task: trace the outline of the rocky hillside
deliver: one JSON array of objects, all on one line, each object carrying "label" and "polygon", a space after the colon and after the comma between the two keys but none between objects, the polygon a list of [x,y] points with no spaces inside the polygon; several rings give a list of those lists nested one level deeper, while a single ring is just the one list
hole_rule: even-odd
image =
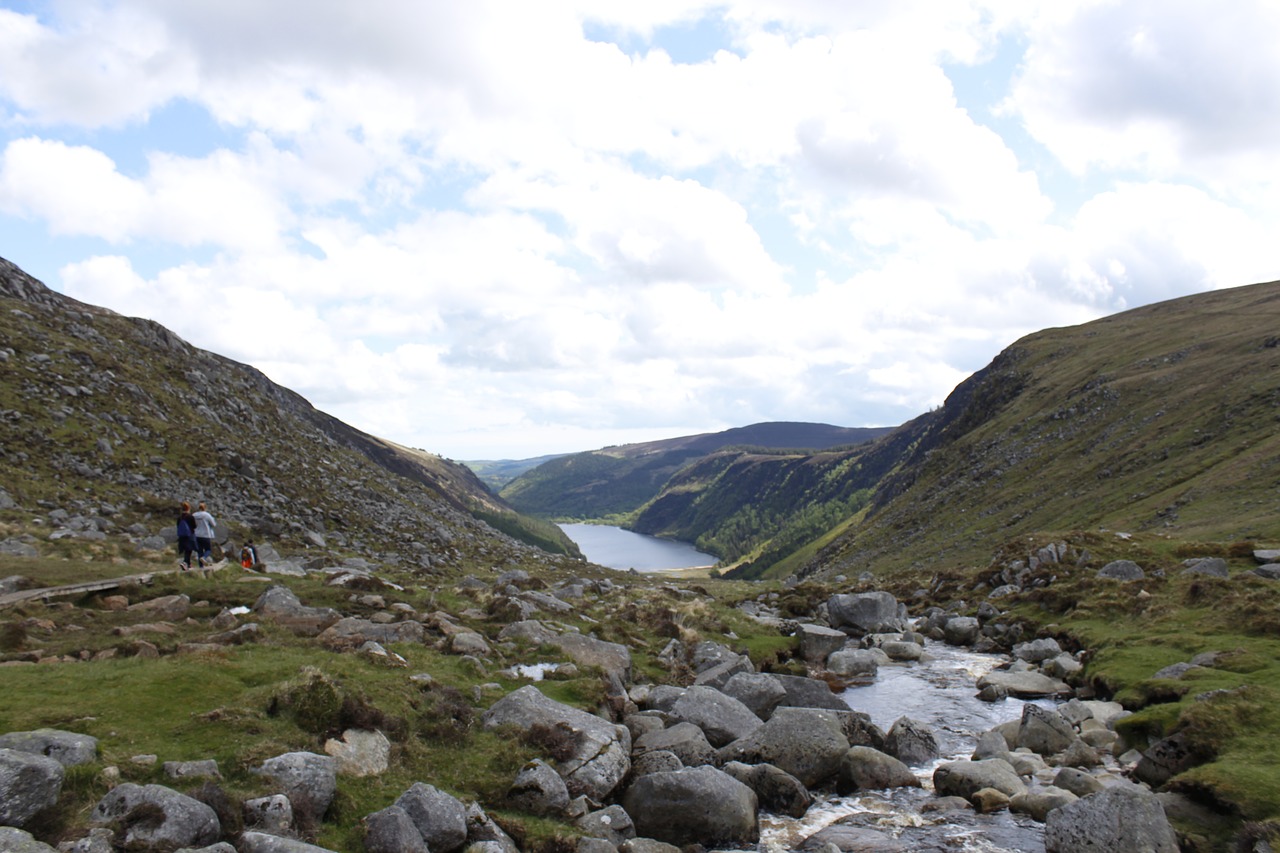
[{"label": "rocky hillside", "polygon": [[1200,294],[1141,308],[1076,327],[1044,330],[1018,341],[954,391],[941,409],[921,416],[879,442],[873,452],[897,459],[875,490],[867,511],[801,569],[801,573],[853,573],[907,566],[981,564],[990,544],[1039,531],[1095,530],[1144,531],[1182,540],[1280,542],[1280,281]]},{"label": "rocky hillside", "polygon": [[240,539],[270,540],[281,551],[352,555],[431,570],[474,551],[517,552],[526,547],[494,529],[549,550],[576,554],[576,548],[554,526],[521,517],[485,488],[469,469],[427,453],[409,450],[366,434],[322,412],[252,368],[194,347],[154,322],[124,317],[55,293],[0,258],[0,522],[11,535],[59,525],[58,536],[102,542],[100,547],[131,557],[145,539],[172,527],[173,508],[182,500],[207,500],[215,516]]},{"label": "rocky hillside", "polygon": [[657,496],[673,475],[683,467],[727,448],[822,450],[865,443],[890,431],[886,428],[846,428],[823,424],[771,422],[712,433],[607,448],[556,458],[516,477],[502,489],[501,496],[522,512],[555,519],[601,519],[633,512]]}]

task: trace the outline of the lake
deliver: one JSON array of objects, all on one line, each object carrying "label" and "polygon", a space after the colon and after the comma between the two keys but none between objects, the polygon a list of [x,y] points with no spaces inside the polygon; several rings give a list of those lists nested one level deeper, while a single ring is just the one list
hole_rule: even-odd
[{"label": "lake", "polygon": [[698,551],[692,544],[662,539],[632,532],[615,526],[574,523],[558,525],[578,546],[588,561],[611,568],[625,570],[633,568],[641,572],[652,572],[675,569],[710,566],[717,562],[717,557]]}]

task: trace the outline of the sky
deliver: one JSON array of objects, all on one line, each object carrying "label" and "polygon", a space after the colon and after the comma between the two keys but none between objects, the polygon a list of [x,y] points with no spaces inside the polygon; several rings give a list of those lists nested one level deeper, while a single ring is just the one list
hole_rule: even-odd
[{"label": "sky", "polygon": [[1280,279],[1280,2],[1276,0],[758,0],[749,3],[670,0],[270,0],[0,0],[0,253],[59,292],[121,313],[157,320],[194,345],[249,364],[358,429],[459,460],[528,458],[780,420],[894,426],[940,405],[954,386],[1024,335],[1187,294]]}]

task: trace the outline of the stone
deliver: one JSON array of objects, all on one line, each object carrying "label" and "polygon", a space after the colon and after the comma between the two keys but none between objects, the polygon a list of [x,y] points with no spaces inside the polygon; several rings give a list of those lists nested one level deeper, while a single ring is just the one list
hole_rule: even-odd
[{"label": "stone", "polygon": [[141,613],[153,619],[174,622],[180,621],[186,617],[190,608],[190,598],[185,595],[167,595],[133,604],[128,607],[129,612]]},{"label": "stone", "polygon": [[606,840],[615,845],[637,836],[632,816],[621,805],[612,805],[588,813],[577,820],[576,825],[585,835]]},{"label": "stone", "polygon": [[523,732],[535,726],[562,727],[572,735],[575,746],[574,753],[556,764],[573,797],[584,794],[598,801],[604,801],[624,778],[630,768],[631,738],[627,728],[547,698],[534,685],[527,685],[500,699],[483,714],[482,721],[487,730],[510,726]]},{"label": "stone", "polygon": [[641,753],[633,756],[631,773],[633,778],[655,772],[663,772],[683,769],[686,765],[675,753],[665,750],[654,750]]},{"label": "stone", "polygon": [[242,808],[242,817],[246,828],[259,830],[265,833],[276,835],[287,835],[293,828],[293,815],[292,806],[288,798],[283,793],[255,798],[244,801]]},{"label": "stone", "polygon": [[831,654],[826,663],[827,670],[837,676],[847,679],[874,678],[878,670],[879,662],[877,655],[868,649],[842,649]]},{"label": "stone", "polygon": [[749,656],[741,655],[732,659],[720,662],[713,666],[698,673],[693,684],[697,686],[704,686],[721,689],[734,677],[741,674],[751,674],[756,672]]},{"label": "stone", "polygon": [[1038,672],[1030,671],[1015,672],[1008,670],[994,670],[981,677],[976,684],[980,691],[990,686],[1001,688],[1009,695],[1021,698],[1041,698],[1064,694],[1070,691],[1069,686]]},{"label": "stone", "polygon": [[806,787],[813,788],[836,777],[839,771],[840,763],[850,746],[841,718],[829,710],[785,707],[777,709],[772,717],[748,736],[738,739],[717,751],[718,762],[739,761],[750,764],[770,763],[800,780]]},{"label": "stone", "polygon": [[1010,798],[1009,805],[1010,811],[1028,815],[1038,822],[1044,822],[1052,810],[1076,801],[1078,798],[1076,794],[1066,790],[1051,786],[1033,789]]},{"label": "stone", "polygon": [[921,660],[925,654],[923,646],[915,642],[903,640],[889,641],[882,644],[881,648],[892,662],[913,662]]},{"label": "stone", "polygon": [[885,737],[884,751],[908,765],[923,765],[939,757],[939,747],[936,735],[924,724],[906,717],[900,717],[893,725]]},{"label": "stone", "polygon": [[1038,663],[1057,656],[1063,651],[1055,638],[1043,638],[1015,645],[1012,650],[1012,654],[1017,659],[1033,663]]},{"label": "stone", "polygon": [[975,792],[984,788],[995,788],[1010,797],[1025,791],[1026,787],[1008,762],[1001,759],[987,759],[979,761],[960,761],[945,763],[934,772],[934,788],[940,796],[960,796],[970,800]]},{"label": "stone", "polygon": [[1012,798],[1002,790],[988,787],[977,790],[969,797],[976,812],[983,814],[993,813],[1009,807]]},{"label": "stone", "polygon": [[0,749],[0,825],[22,827],[39,812],[56,804],[65,776],[64,766],[54,759],[45,755],[12,749]]},{"label": "stone", "polygon": [[898,603],[891,593],[882,590],[863,593],[833,595],[827,602],[827,610],[831,626],[836,629],[847,629],[858,636],[869,633],[900,632],[907,628]]},{"label": "stone", "polygon": [[521,811],[540,816],[551,816],[563,813],[570,800],[568,789],[562,777],[550,766],[539,759],[528,763],[520,770],[507,794],[507,801],[512,807]]},{"label": "stone", "polygon": [[430,853],[427,845],[413,821],[404,809],[394,805],[368,815],[362,821],[364,832],[364,850],[368,853]]},{"label": "stone", "polygon": [[943,637],[946,643],[955,646],[972,646],[980,637],[981,626],[977,618],[958,616],[948,620],[943,627]]},{"label": "stone", "polygon": [[1154,788],[1160,788],[1174,776],[1194,766],[1199,763],[1197,756],[1188,747],[1183,733],[1179,732],[1155,743],[1142,752],[1142,756],[1132,772],[1136,779]]},{"label": "stone", "polygon": [[759,835],[756,813],[758,806],[757,796],[749,787],[720,770],[706,766],[665,773],[651,774],[638,779],[623,793],[622,804],[634,823],[638,835],[682,847],[688,844],[712,845],[754,843]]},{"label": "stone", "polygon": [[1157,797],[1142,787],[1128,783],[1121,783],[1050,811],[1046,817],[1044,842],[1046,853],[1075,853],[1082,850],[1104,850],[1108,853],[1177,853],[1179,846],[1174,832]]},{"label": "stone", "polygon": [[833,693],[830,686],[824,681],[806,677],[775,674],[770,674],[786,691],[786,697],[779,703],[779,707],[790,707],[824,709],[844,712],[849,710],[849,706],[838,696]]},{"label": "stone", "polygon": [[834,850],[838,853],[903,853],[909,849],[886,833],[867,827],[837,822],[826,827],[805,838],[799,849],[803,851],[815,851],[815,853],[829,853]]},{"label": "stone", "polygon": [[720,747],[749,734],[763,725],[763,721],[740,702],[713,688],[702,686],[694,686],[687,689],[672,706],[668,712],[671,719],[696,725],[703,730],[709,743],[715,747]]},{"label": "stone", "polygon": [[295,839],[272,835],[255,831],[246,831],[239,838],[239,853],[338,853],[328,848],[324,848]]},{"label": "stone", "polygon": [[275,585],[264,591],[254,603],[252,610],[262,616],[270,619],[298,635],[314,637],[341,619],[341,614],[331,608],[320,608],[305,606],[289,588],[281,585]]},{"label": "stone", "polygon": [[1192,559],[1184,562],[1185,569],[1180,573],[1184,576],[1191,575],[1201,575],[1225,579],[1229,577],[1229,570],[1225,560],[1218,557],[1206,557]]},{"label": "stone", "polygon": [[452,853],[462,847],[467,838],[466,809],[460,801],[451,795],[425,783],[416,782],[393,803],[408,815],[432,853]]},{"label": "stone", "polygon": [[69,767],[92,763],[97,759],[98,738],[82,734],[47,728],[23,732],[11,732],[0,736],[0,749],[11,749],[28,753],[42,755],[53,759],[64,767]]},{"label": "stone", "polygon": [[768,674],[752,672],[734,674],[721,689],[726,695],[738,700],[762,720],[767,720],[786,697],[787,692],[776,678]]},{"label": "stone", "polygon": [[666,729],[649,732],[637,739],[634,750],[638,753],[645,753],[653,751],[663,751],[672,753],[686,766],[697,766],[716,763],[716,749],[709,743],[703,730],[692,723],[683,722]]},{"label": "stone", "polygon": [[331,756],[305,752],[292,752],[268,759],[258,768],[253,771],[271,780],[290,801],[294,815],[317,821],[321,820],[328,809],[336,793],[336,761]]},{"label": "stone", "polygon": [[341,739],[328,739],[324,746],[325,752],[336,760],[336,773],[357,778],[382,774],[388,769],[390,757],[390,742],[381,732],[352,729],[347,729]]},{"label": "stone", "polygon": [[838,788],[843,795],[858,790],[877,790],[902,787],[921,787],[921,782],[903,762],[891,756],[866,746],[854,746],[847,751],[840,764]]},{"label": "stone", "polygon": [[212,759],[176,762],[164,762],[163,770],[168,779],[177,780],[200,778],[207,778],[222,779],[221,774],[218,768],[216,760]]},{"label": "stone", "polygon": [[800,623],[795,634],[799,637],[800,655],[809,664],[821,664],[834,652],[842,648],[849,639],[847,634],[835,629],[813,624]]},{"label": "stone", "polygon": [[[0,825],[0,849],[8,853],[57,853],[56,849],[35,839],[31,834],[15,827]],[[110,846],[106,850],[111,851]]]},{"label": "stone", "polygon": [[1067,749],[1077,738],[1076,733],[1069,722],[1054,710],[1049,710],[1033,704],[1024,705],[1015,746],[1027,748],[1040,755],[1052,755]]},{"label": "stone", "polygon": [[749,787],[756,793],[760,807],[772,813],[787,815],[794,818],[801,818],[812,804],[812,796],[808,790],[798,779],[775,766],[767,763],[750,765],[739,762],[728,762],[720,769]]},{"label": "stone", "polygon": [[[221,833],[221,826],[214,810],[204,803],[160,785],[142,785],[123,783],[111,790],[92,810],[89,820],[93,825],[105,825],[119,822],[123,828],[121,846],[128,849],[199,847],[214,844]],[[147,817],[143,820],[130,820],[130,815],[146,810]]]},{"label": "stone", "polygon": [[1105,786],[1098,778],[1077,768],[1069,767],[1063,767],[1053,779],[1053,787],[1069,791],[1079,797],[1084,797],[1102,790]]},{"label": "stone", "polygon": [[1101,578],[1123,581],[1139,580],[1145,578],[1145,573],[1139,565],[1130,560],[1117,560],[1109,563],[1099,570],[1097,576]]}]

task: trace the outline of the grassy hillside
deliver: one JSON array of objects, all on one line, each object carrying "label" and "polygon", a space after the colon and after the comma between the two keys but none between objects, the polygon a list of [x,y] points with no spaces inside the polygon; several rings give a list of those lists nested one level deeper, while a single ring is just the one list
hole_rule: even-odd
[{"label": "grassy hillside", "polygon": [[1045,330],[1020,340],[955,390],[942,409],[916,419],[883,442],[901,449],[895,466],[878,486],[865,518],[817,554],[805,572],[851,572],[940,563],[963,564],[981,560],[992,541],[1041,530],[1104,528],[1155,533],[1181,539],[1276,541],[1280,534],[1280,282],[1196,295],[1130,311],[1077,327]]},{"label": "grassy hillside", "polygon": [[720,432],[601,449],[554,459],[518,476],[501,490],[502,497],[522,512],[560,520],[615,518],[632,512],[657,496],[669,479],[684,466],[725,448],[800,449],[820,450],[864,443],[890,431],[885,428],[847,428],[821,424],[775,422],[736,428]]},{"label": "grassy hillside", "polygon": [[461,463],[473,471],[488,488],[496,494],[514,478],[540,465],[558,458],[563,454],[554,454],[527,459],[513,460],[509,459],[497,460],[465,460]]}]

